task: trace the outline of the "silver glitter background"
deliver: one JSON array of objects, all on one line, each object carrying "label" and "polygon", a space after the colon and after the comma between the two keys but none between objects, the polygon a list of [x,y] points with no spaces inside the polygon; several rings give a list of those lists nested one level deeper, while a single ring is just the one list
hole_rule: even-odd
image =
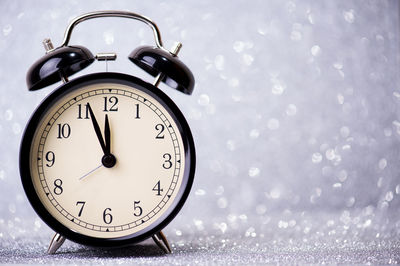
[{"label": "silver glitter background", "polygon": [[[152,1],[26,1],[0,0],[0,140],[0,263],[97,264],[195,264],[332,263],[383,264],[400,263],[400,150],[400,47],[399,1],[377,1],[187,1],[179,3]],[[76,16],[89,11],[107,9],[129,10],[148,16],[158,24],[167,48],[180,40],[184,45],[179,57],[192,69],[197,80],[193,96],[186,96],[163,85],[161,87],[179,106],[187,118],[195,138],[198,161],[195,182],[189,199],[180,214],[164,231],[172,244],[174,253],[166,256],[150,241],[127,248],[115,250],[99,250],[67,241],[56,256],[44,255],[53,233],[36,215],[25,197],[20,181],[18,167],[18,149],[24,127],[34,109],[58,84],[37,92],[28,92],[25,83],[27,69],[45,53],[40,41],[50,36],[56,46],[60,45],[67,23]],[[79,25],[74,32],[70,43],[87,46],[93,53],[116,51],[119,59],[108,64],[109,71],[126,72],[152,82],[150,77],[127,60],[127,56],[136,46],[153,43],[151,31],[145,24],[121,19],[95,19]],[[77,75],[105,70],[105,64],[97,62]]]}]

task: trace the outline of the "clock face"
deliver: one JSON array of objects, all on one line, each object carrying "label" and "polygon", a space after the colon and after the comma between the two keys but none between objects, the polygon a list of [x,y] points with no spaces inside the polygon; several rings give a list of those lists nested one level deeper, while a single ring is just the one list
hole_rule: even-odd
[{"label": "clock face", "polygon": [[[21,151],[21,173],[25,190],[35,190],[27,193],[32,204],[45,221],[57,231],[61,230],[76,235],[99,239],[119,239],[143,235],[171,220],[180,208],[186,198],[192,183],[194,167],[193,147],[190,132],[178,109],[161,94],[154,89],[148,90],[139,82],[122,82],[118,79],[102,78],[97,74],[86,82],[76,82],[43,103],[36,112],[26,131],[22,148],[29,146],[29,155],[23,156]],[[115,162],[106,165],[102,160],[105,155],[104,144],[108,146],[109,152],[115,158]],[[29,162],[29,173],[24,174],[22,169],[24,162]],[[97,134],[95,123],[99,126]]]}]

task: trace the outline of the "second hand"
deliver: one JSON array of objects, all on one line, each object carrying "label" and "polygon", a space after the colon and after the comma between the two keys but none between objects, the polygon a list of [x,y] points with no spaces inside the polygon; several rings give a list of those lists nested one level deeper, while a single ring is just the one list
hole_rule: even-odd
[{"label": "second hand", "polygon": [[79,178],[79,180],[81,180],[85,177],[92,173],[104,165],[102,164],[100,164],[100,165],[90,171],[84,175]]}]

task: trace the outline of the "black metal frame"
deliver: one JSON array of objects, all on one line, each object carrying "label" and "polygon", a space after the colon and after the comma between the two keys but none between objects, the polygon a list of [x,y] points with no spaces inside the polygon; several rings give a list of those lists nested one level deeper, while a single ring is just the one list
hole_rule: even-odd
[{"label": "black metal frame", "polygon": [[[20,149],[20,173],[23,186],[26,194],[32,206],[36,212],[48,226],[58,233],[75,242],[91,246],[106,247],[114,247],[127,245],[139,242],[149,237],[162,230],[179,212],[187,198],[193,184],[196,162],[194,141],[188,124],[182,113],[176,105],[167,95],[157,88],[150,84],[138,78],[126,74],[105,72],[86,75],[75,79],[61,86],[48,96],[37,108],[33,114],[24,132]],[[160,103],[168,112],[175,122],[182,137],[185,153],[185,166],[182,183],[181,187],[173,203],[165,213],[153,223],[147,227],[133,234],[121,237],[113,238],[97,238],[80,234],[71,230],[62,224],[49,213],[44,206],[35,191],[30,171],[30,157],[32,141],[35,133],[43,116],[52,105],[61,98],[73,91],[87,85],[107,82],[128,85],[140,90],[150,95]]]}]

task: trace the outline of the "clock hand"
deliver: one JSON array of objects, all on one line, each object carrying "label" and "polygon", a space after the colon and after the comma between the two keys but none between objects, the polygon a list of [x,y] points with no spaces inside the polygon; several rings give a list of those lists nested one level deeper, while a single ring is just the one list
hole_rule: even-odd
[{"label": "clock hand", "polygon": [[105,141],[105,145],[106,153],[104,154],[111,154],[111,150],[110,133],[110,128],[109,123],[108,116],[106,113],[105,118],[105,126],[104,131]]},{"label": "clock hand", "polygon": [[81,180],[85,177],[92,173],[96,170],[103,166],[103,164],[101,164],[95,168],[91,170],[87,173],[80,177],[79,180]]},{"label": "clock hand", "polygon": [[95,132],[100,143],[102,149],[105,155],[108,154],[107,151],[106,146],[103,139],[99,126],[93,112],[91,107],[89,103],[87,103],[87,105],[90,115]]}]

